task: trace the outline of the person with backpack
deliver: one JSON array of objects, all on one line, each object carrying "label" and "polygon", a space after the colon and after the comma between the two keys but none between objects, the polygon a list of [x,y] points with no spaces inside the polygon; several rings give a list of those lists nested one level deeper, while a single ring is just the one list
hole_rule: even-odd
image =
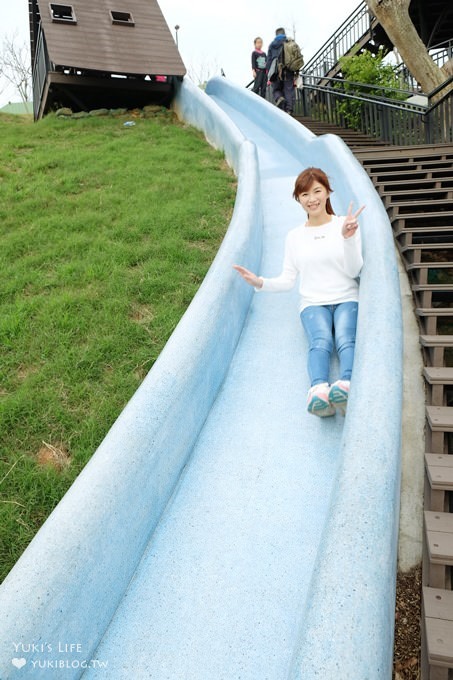
[{"label": "person with backpack", "polygon": [[254,40],[254,49],[251,58],[254,81],[253,92],[260,95],[264,98],[266,95],[267,84],[266,61],[266,53],[262,50],[263,42],[262,38],[258,37]]},{"label": "person with backpack", "polygon": [[294,88],[294,82],[297,74],[303,65],[303,59],[300,48],[294,40],[286,36],[285,29],[281,27],[276,30],[276,36],[269,47],[266,67],[268,74],[268,79],[272,85],[273,96],[275,104],[280,108],[290,114],[293,113],[295,99]]}]

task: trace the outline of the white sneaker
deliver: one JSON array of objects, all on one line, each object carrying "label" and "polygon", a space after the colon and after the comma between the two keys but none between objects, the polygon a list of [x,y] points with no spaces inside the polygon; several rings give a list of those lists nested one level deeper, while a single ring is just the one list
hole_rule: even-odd
[{"label": "white sneaker", "polygon": [[307,399],[307,409],[309,413],[322,417],[333,416],[335,413],[335,409],[331,404],[329,400],[329,387],[328,383],[321,383],[323,384],[318,384],[310,388]]},{"label": "white sneaker", "polygon": [[345,415],[346,411],[350,387],[350,381],[343,380],[339,380],[331,385],[328,396],[331,405],[337,409],[341,413]]}]

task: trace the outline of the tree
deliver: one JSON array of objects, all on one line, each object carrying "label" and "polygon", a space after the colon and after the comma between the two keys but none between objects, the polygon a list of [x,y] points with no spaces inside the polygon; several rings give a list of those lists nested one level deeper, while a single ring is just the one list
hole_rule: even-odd
[{"label": "tree", "polygon": [[426,47],[422,41],[409,15],[409,8],[411,0],[366,0],[367,4],[386,32],[393,44],[398,50],[408,69],[420,85],[423,91],[428,93],[445,82],[447,70],[440,69],[430,56]]},{"label": "tree", "polygon": [[32,77],[30,55],[28,45],[24,43],[18,45],[17,38],[17,34],[11,37],[5,36],[0,54],[0,76],[17,90],[24,104],[30,101],[31,87],[31,81]]}]

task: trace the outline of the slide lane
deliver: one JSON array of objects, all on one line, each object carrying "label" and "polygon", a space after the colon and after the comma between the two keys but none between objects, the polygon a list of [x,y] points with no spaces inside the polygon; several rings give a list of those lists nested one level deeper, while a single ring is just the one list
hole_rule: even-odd
[{"label": "slide lane", "polygon": [[[188,466],[99,649],[96,655],[112,660],[112,679],[120,662],[125,670],[138,662],[138,669],[152,669],[152,677],[217,680],[272,678],[282,680],[288,676],[322,533],[325,524],[338,465],[338,443],[341,438],[343,418],[321,421],[305,412],[305,398],[309,386],[305,367],[307,348],[297,310],[297,294],[289,295],[255,295],[229,372],[197,442]],[[303,218],[300,207],[290,198],[295,177],[302,165],[268,135],[251,136],[258,148],[264,228],[262,271],[277,273],[281,265],[285,234]],[[86,677],[111,677],[103,671],[90,671]]]},{"label": "slide lane", "polygon": [[[209,98],[184,81],[176,105],[181,115],[221,148],[239,173],[239,190],[232,226],[210,273],[156,366],[89,464],[16,566],[4,590],[9,638],[24,639],[21,624],[32,638],[85,642],[85,652],[105,665],[65,671],[65,677],[214,680],[279,680],[285,678],[380,679],[391,676],[394,585],[398,512],[401,393],[401,321],[398,284],[391,233],[384,209],[364,172],[341,141],[330,136],[319,139],[269,104],[219,78],[208,83]],[[268,276],[280,272],[285,234],[304,219],[299,205],[290,198],[296,174],[306,165],[317,165],[328,171],[335,189],[333,204],[337,212],[345,212],[350,199],[368,205],[362,221],[365,254],[353,394],[347,418],[316,419],[305,412],[307,345],[298,316],[296,292],[278,295],[253,294],[230,268],[235,260]],[[38,558],[53,565],[29,611],[17,625],[12,622],[44,569],[31,571]],[[82,529],[74,534],[67,517],[87,494],[95,497],[81,517]],[[44,543],[51,530],[63,555],[59,564],[51,563]],[[47,668],[28,677],[62,677]],[[120,474],[110,467],[122,455],[127,457]],[[85,555],[91,545],[90,564],[85,569],[76,549]],[[69,554],[73,566],[64,584],[62,573]],[[9,660],[7,678],[21,677]],[[38,603],[50,591],[44,614]],[[99,491],[101,479],[106,486],[113,474],[111,489]],[[101,502],[107,500],[109,515],[100,513]],[[146,419],[156,420],[151,433]],[[185,371],[194,375],[187,384]]]}]

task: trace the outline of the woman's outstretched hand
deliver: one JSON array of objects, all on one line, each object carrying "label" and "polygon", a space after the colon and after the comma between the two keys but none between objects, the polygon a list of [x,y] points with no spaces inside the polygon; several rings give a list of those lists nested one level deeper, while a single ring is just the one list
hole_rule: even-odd
[{"label": "woman's outstretched hand", "polygon": [[248,284],[258,289],[262,288],[263,282],[262,278],[256,275],[245,268],[239,265],[233,265],[233,267],[242,277]]},{"label": "woman's outstretched hand", "polygon": [[349,205],[348,212],[342,227],[342,234],[345,239],[347,239],[353,236],[357,230],[359,226],[357,220],[358,217],[364,209],[365,205],[361,206],[354,214],[352,211],[353,201]]}]

